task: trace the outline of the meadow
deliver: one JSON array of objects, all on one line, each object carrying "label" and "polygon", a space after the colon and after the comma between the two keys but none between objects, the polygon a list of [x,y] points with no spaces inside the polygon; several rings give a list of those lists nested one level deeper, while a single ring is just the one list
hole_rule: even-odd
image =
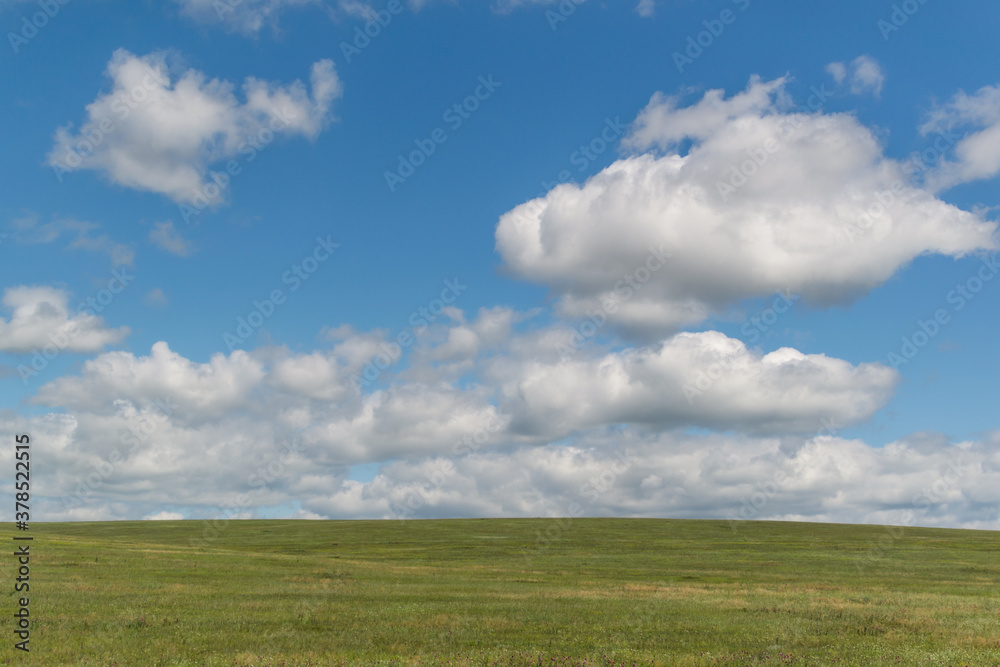
[{"label": "meadow", "polygon": [[798,523],[631,519],[476,519],[428,521],[232,521],[205,544],[201,521],[32,524],[30,655],[12,648],[14,557],[3,558],[7,602],[0,664],[67,665],[204,665],[233,667],[311,665],[544,665],[549,667],[631,665],[1000,665],[1000,532]]}]

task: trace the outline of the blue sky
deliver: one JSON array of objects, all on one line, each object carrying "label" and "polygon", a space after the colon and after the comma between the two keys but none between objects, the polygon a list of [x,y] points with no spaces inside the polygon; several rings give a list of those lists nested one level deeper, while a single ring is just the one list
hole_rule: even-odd
[{"label": "blue sky", "polygon": [[[633,461],[587,510],[598,515],[727,517],[775,469],[791,478],[754,517],[997,527],[995,488],[997,320],[995,176],[1000,172],[1000,94],[994,4],[858,3],[776,7],[758,2],[402,2],[249,0],[233,7],[203,0],[145,3],[75,0],[64,5],[0,0],[6,43],[0,75],[7,158],[0,166],[0,393],[0,433],[32,433],[46,492],[38,513],[48,520],[244,516],[346,517],[558,515],[629,446]],[[643,266],[650,280],[628,294],[614,285]],[[229,168],[228,182],[201,211],[199,196]],[[99,312],[81,317],[77,305],[102,296],[116,274]],[[455,443],[478,432],[484,443],[460,453]],[[942,472],[957,458],[967,467],[957,481]],[[926,158],[916,177],[905,166],[914,151]],[[270,462],[278,471],[264,484],[252,475]],[[265,312],[248,337],[239,334],[240,319],[251,320]],[[378,370],[373,366],[401,340],[409,340]],[[769,311],[784,290],[791,307]]]}]

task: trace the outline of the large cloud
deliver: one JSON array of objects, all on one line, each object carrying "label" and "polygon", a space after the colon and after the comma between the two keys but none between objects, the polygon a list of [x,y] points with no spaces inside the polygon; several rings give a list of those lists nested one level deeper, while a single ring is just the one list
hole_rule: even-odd
[{"label": "large cloud", "polygon": [[501,403],[513,416],[513,430],[556,438],[578,431],[615,423],[643,424],[661,428],[696,426],[714,429],[780,433],[814,431],[823,417],[850,424],[869,417],[889,400],[898,378],[894,371],[878,364],[854,365],[822,355],[807,355],[787,347],[763,356],[747,349],[743,343],[716,332],[678,334],[660,345],[611,353],[599,357],[540,360],[534,359],[515,366],[506,359],[493,360],[487,374],[501,386]]},{"label": "large cloud", "polygon": [[[385,350],[385,335],[342,327],[329,332],[330,347],[298,355],[276,346],[216,355],[206,362],[191,361],[159,342],[144,356],[122,351],[104,353],[84,364],[79,374],[62,377],[41,387],[31,402],[61,411],[32,419],[29,432],[48,433],[45,456],[54,477],[45,483],[53,496],[73,496],[83,484],[84,493],[54,517],[150,516],[184,507],[194,515],[237,495],[253,491],[258,506],[279,506],[297,499],[310,515],[336,515],[337,502],[353,503],[358,516],[383,515],[394,491],[371,488],[356,497],[360,485],[347,479],[351,465],[392,461],[402,480],[428,466],[469,456],[483,468],[475,479],[453,490],[439,509],[458,515],[493,511],[497,498],[475,498],[477,485],[500,479],[514,491],[524,484],[508,467],[530,455],[554,467],[544,474],[559,476],[566,455],[549,443],[592,439],[612,428],[623,434],[666,432],[690,425],[767,432],[783,429],[808,435],[826,424],[843,425],[866,417],[886,400],[897,375],[880,365],[860,365],[784,349],[763,357],[718,333],[682,334],[656,346],[610,353],[586,344],[564,354],[570,330],[558,326],[516,331],[528,316],[505,309],[483,309],[473,319],[453,310],[450,322],[417,331],[409,363],[386,368],[381,383],[362,393],[352,380]],[[544,489],[527,498],[507,499],[506,512],[529,513],[546,503]],[[265,488],[252,476],[274,461],[284,474]],[[690,401],[683,386],[689,383],[699,392]],[[710,387],[698,381],[703,369]]]},{"label": "large cloud", "polygon": [[170,350],[165,342],[153,344],[149,357],[139,357],[124,351],[109,352],[85,363],[81,375],[64,377],[42,386],[34,401],[44,404],[65,406],[83,412],[102,413],[112,410],[116,400],[128,400],[141,404],[152,403],[159,399],[172,401],[179,405],[179,411],[190,419],[205,420],[219,417],[226,413],[247,407],[251,393],[264,376],[263,366],[240,349],[227,356],[216,353],[208,363],[197,364]]},{"label": "large cloud", "polygon": [[[581,185],[562,183],[545,196],[522,204],[502,216],[496,230],[496,247],[510,271],[516,276],[552,287],[564,316],[576,317],[616,308],[612,321],[631,335],[650,340],[693,324],[742,299],[791,290],[810,303],[824,305],[847,302],[881,284],[919,254],[940,253],[956,257],[995,245],[990,237],[996,225],[939,200],[928,191],[909,185],[902,164],[885,157],[874,135],[850,114],[817,114],[789,111],[784,79],[766,82],[753,78],[746,90],[726,100],[720,90],[709,91],[695,105],[680,108],[677,99],[657,94],[639,116],[624,145],[641,153],[620,159]],[[683,156],[678,149],[687,142],[691,146]],[[667,262],[657,256],[671,254]]]},{"label": "large cloud", "polygon": [[363,511],[370,516],[646,516],[653,517],[805,520],[857,523],[957,526],[995,529],[999,527],[997,482],[1000,441],[993,437],[977,442],[952,444],[940,436],[917,434],[882,447],[822,434],[793,445],[780,440],[722,436],[640,435],[630,431],[592,434],[576,443],[524,448],[509,456],[486,452],[451,460],[444,458],[389,464],[369,483],[346,483],[325,498],[302,503],[305,508],[324,516],[350,516]]},{"label": "large cloud", "polygon": [[207,80],[203,73],[190,69],[172,82],[164,53],[153,53],[141,58],[119,48],[109,62],[107,73],[112,82],[112,91],[98,96],[87,108],[87,118],[78,132],[62,127],[56,132],[55,145],[47,158],[60,178],[74,169],[95,169],[107,175],[112,181],[128,187],[162,193],[179,202],[199,202],[205,196],[209,166],[247,152],[255,145],[267,145],[275,133],[315,138],[330,120],[332,103],[342,95],[342,87],[331,60],[320,60],[311,67],[311,96],[299,80],[284,87],[248,77],[242,86],[246,102],[238,101],[231,83],[217,79]]},{"label": "large cloud", "polygon": [[[327,463],[306,446],[295,447],[273,426],[228,420],[192,430],[178,427],[155,408],[121,404],[116,415],[47,415],[28,418],[0,412],[0,435],[31,432],[38,460],[45,460],[45,495],[37,498],[37,511],[49,519],[136,519],[165,511],[182,512],[188,518],[220,519],[282,509],[285,516],[336,518],[599,516],[799,520],[999,529],[1000,439],[996,433],[977,442],[951,443],[941,436],[919,433],[882,447],[823,433],[801,440],[714,435],[643,434],[634,429],[597,429],[569,442],[538,444],[500,452],[486,445],[479,450],[389,461],[369,483],[349,480],[347,467]],[[12,449],[0,452],[0,464],[12,465]],[[191,537],[201,537],[201,524],[194,524]]]}]

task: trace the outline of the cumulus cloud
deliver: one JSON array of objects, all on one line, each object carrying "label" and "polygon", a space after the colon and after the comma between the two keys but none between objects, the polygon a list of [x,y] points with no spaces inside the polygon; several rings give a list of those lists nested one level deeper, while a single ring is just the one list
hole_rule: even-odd
[{"label": "cumulus cloud", "polygon": [[[926,178],[929,187],[939,190],[944,190],[959,184],[993,177],[1000,173],[1000,85],[983,87],[971,95],[962,91],[957,94],[945,105],[931,113],[921,129],[923,134],[940,133],[947,138],[949,143],[954,143],[954,157],[942,161]],[[961,135],[957,133],[961,128],[967,131]]]},{"label": "cumulus cloud", "polygon": [[[0,433],[29,431],[36,436],[49,465],[47,515],[55,519],[171,518],[180,512],[190,518],[249,517],[296,505],[301,517],[567,516],[581,508],[585,515],[750,518],[994,527],[1000,437],[953,445],[940,436],[918,434],[882,448],[836,437],[835,431],[865,418],[885,403],[897,380],[896,372],[877,364],[858,364],[784,348],[764,355],[716,332],[678,334],[655,345],[614,351],[573,343],[564,325],[530,327],[530,315],[495,307],[469,317],[457,310],[444,322],[417,331],[409,365],[387,368],[384,387],[358,392],[352,379],[383,349],[385,334],[341,327],[327,331],[327,348],[302,354],[272,346],[194,361],[157,342],[146,356],[122,351],[104,353],[84,364],[79,374],[58,378],[39,389],[32,403],[57,410],[31,417],[0,413]],[[380,462],[379,473],[368,483],[349,479],[352,464]],[[752,503],[755,514],[742,517],[747,500],[763,489],[766,504]],[[717,435],[684,436],[688,425],[718,430]],[[720,434],[738,428],[744,435]]]},{"label": "cumulus cloud", "polygon": [[198,22],[208,24],[220,24],[232,32],[240,32],[247,35],[254,35],[266,26],[277,28],[279,15],[287,9],[320,4],[318,0],[236,0],[175,0],[180,6],[183,13]]},{"label": "cumulus cloud", "polygon": [[[766,82],[754,77],[745,90],[727,99],[721,90],[708,91],[699,102],[682,108],[678,99],[657,94],[639,115],[623,145],[637,153],[621,158],[582,184],[559,184],[544,196],[519,205],[499,218],[495,247],[514,276],[551,287],[563,316],[580,317],[599,311],[629,336],[653,341],[746,299],[788,290],[814,305],[845,304],[886,281],[900,268],[921,254],[936,253],[959,257],[979,249],[993,249],[996,224],[940,200],[926,190],[908,185],[903,164],[885,157],[876,137],[851,114],[816,114],[791,111],[784,78]],[[888,192],[893,192],[893,204],[884,214],[862,227],[858,220]]]},{"label": "cumulus cloud", "polygon": [[880,364],[855,364],[818,354],[808,355],[787,347],[766,355],[718,332],[682,333],[642,347],[610,348],[563,324],[532,328],[529,314],[498,308],[481,310],[470,322],[463,317],[425,332],[410,353],[409,366],[397,376],[401,381],[428,386],[464,386],[487,392],[488,398],[506,418],[505,434],[520,444],[556,440],[608,425],[627,424],[654,430],[691,427],[759,433],[813,432],[824,419],[850,425],[866,419],[888,402],[899,379],[895,371]]},{"label": "cumulus cloud", "polygon": [[310,76],[311,96],[300,81],[284,86],[247,77],[242,87],[246,102],[238,101],[232,83],[217,79],[208,80],[203,73],[190,69],[171,81],[165,53],[159,52],[140,57],[120,48],[113,55],[107,70],[113,88],[87,105],[87,118],[76,133],[69,127],[58,128],[48,161],[60,178],[77,169],[92,169],[101,172],[113,182],[131,188],[164,194],[178,202],[196,203],[208,182],[207,175],[211,164],[234,157],[263,129],[315,139],[331,118],[332,102],[342,95],[342,86],[331,60],[314,62]]},{"label": "cumulus cloud", "polygon": [[498,409],[488,402],[482,392],[461,390],[452,386],[407,383],[375,392],[365,397],[355,412],[321,419],[303,431],[305,442],[314,445],[326,464],[341,464],[379,461],[400,457],[417,457],[452,451],[461,440],[480,429],[490,429],[503,421]]},{"label": "cumulus cloud", "polygon": [[[92,519],[107,515],[96,507],[113,508],[123,503],[136,518],[162,512],[164,494],[172,497],[171,507],[192,506],[204,513],[240,493],[251,492],[261,505],[286,503],[292,483],[331,489],[344,481],[350,464],[402,456],[417,457],[453,449],[456,441],[480,428],[503,424],[482,393],[436,384],[404,383],[362,396],[353,391],[350,378],[373,354],[357,354],[357,341],[345,340],[320,354],[294,355],[281,348],[263,348],[252,354],[238,351],[199,363],[180,356],[164,343],[156,343],[145,357],[126,352],[108,353],[86,362],[78,375],[62,377],[43,386],[31,400],[37,405],[67,410],[38,417],[31,432],[46,439],[46,454],[53,457],[51,493],[73,495],[84,484],[83,496],[62,509],[66,518]],[[287,470],[281,481],[268,487],[252,476],[262,466]],[[96,470],[100,471],[89,486],[85,479]]]},{"label": "cumulus cloud", "polygon": [[202,364],[186,358],[159,341],[145,357],[124,351],[108,352],[86,362],[79,375],[61,377],[41,387],[31,401],[87,419],[105,421],[114,417],[123,401],[141,410],[165,400],[174,407],[169,423],[187,435],[171,435],[170,448],[190,437],[199,440],[225,424],[233,438],[254,439],[281,430],[298,435],[315,460],[333,466],[454,453],[463,436],[486,429],[495,445],[552,441],[609,425],[628,424],[655,431],[690,426],[724,429],[741,428],[751,432],[813,431],[824,418],[850,423],[866,418],[887,400],[896,382],[896,372],[876,364],[852,365],[841,360],[784,349],[763,356],[718,333],[681,334],[656,346],[609,353],[585,346],[566,356],[567,329],[556,327],[516,334],[511,325],[522,317],[507,309],[483,309],[470,322],[459,312],[452,323],[419,331],[409,366],[387,369],[383,385],[361,392],[357,380],[385,348],[382,334],[336,330],[331,348],[300,354],[273,347],[217,355]]},{"label": "cumulus cloud", "polygon": [[834,62],[829,64],[826,69],[838,84],[848,83],[851,93],[858,95],[869,93],[875,96],[879,96],[885,81],[885,75],[877,61],[867,55],[862,55],[846,65],[842,62]]},{"label": "cumulus cloud", "polygon": [[450,460],[440,459],[387,464],[371,482],[344,484],[335,492],[302,505],[325,516],[344,516],[363,511],[379,517],[510,516],[630,516],[692,518],[798,520],[987,528],[997,529],[997,439],[953,444],[919,434],[881,447],[824,434],[793,444],[781,440],[726,436],[642,435],[632,431],[592,434],[573,443],[527,447],[508,455],[488,451]]},{"label": "cumulus cloud", "polygon": [[81,375],[60,378],[42,387],[34,400],[42,404],[66,406],[76,410],[91,412],[106,411],[113,400],[124,396],[133,401],[148,402],[166,398],[175,402],[183,413],[200,420],[217,418],[226,413],[246,406],[249,395],[264,376],[262,364],[239,349],[228,356],[216,353],[208,363],[199,364],[185,358],[170,349],[165,342],[153,344],[149,357],[138,357],[126,351],[109,352],[85,363]]},{"label": "cumulus cloud", "polygon": [[102,318],[93,314],[84,302],[71,314],[69,306],[69,293],[65,290],[43,286],[19,286],[5,289],[2,301],[4,308],[13,312],[9,320],[0,317],[0,351],[14,353],[28,353],[48,347],[70,352],[87,353],[100,351],[106,346],[118,343],[129,334],[129,328],[124,326],[116,329],[107,329]]},{"label": "cumulus cloud", "polygon": [[[689,436],[675,431],[650,435],[635,429],[598,429],[567,442],[537,444],[506,451],[489,448],[385,462],[370,482],[350,480],[346,469],[316,457],[308,447],[291,445],[268,426],[233,431],[240,421],[206,424],[197,431],[177,427],[156,408],[120,404],[116,413],[101,418],[91,415],[44,415],[29,418],[0,413],[0,435],[31,431],[38,455],[51,463],[39,511],[54,520],[165,518],[174,516],[163,507],[182,508],[189,518],[208,519],[258,516],[263,509],[301,505],[298,515],[313,518],[378,518],[623,516],[728,519],[735,535],[740,531],[740,518],[1000,529],[1000,437],[993,433],[977,441],[953,443],[936,434],[915,434],[881,447],[824,433],[797,440],[724,435]],[[12,465],[12,450],[0,451],[0,464]]]},{"label": "cumulus cloud", "polygon": [[694,425],[712,429],[780,433],[816,431],[823,418],[851,424],[869,417],[889,400],[898,378],[894,371],[878,364],[852,365],[845,361],[784,348],[763,356],[747,349],[743,343],[717,332],[679,334],[659,345],[590,358],[541,361],[529,360],[522,365],[511,364],[507,359],[495,360],[486,375],[502,387],[501,405],[513,415],[512,430],[556,439],[578,431],[619,423],[647,425],[661,429]]},{"label": "cumulus cloud", "polygon": [[434,347],[429,355],[435,361],[473,360],[483,351],[507,341],[511,334],[514,324],[523,319],[524,315],[518,313],[509,308],[501,307],[480,309],[477,317],[471,322],[465,322],[464,317],[459,310],[458,324],[448,327],[445,341]]}]

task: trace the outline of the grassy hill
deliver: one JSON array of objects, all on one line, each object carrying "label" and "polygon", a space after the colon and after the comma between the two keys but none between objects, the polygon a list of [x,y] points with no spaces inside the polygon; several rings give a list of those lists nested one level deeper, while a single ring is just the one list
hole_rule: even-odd
[{"label": "grassy hill", "polygon": [[14,557],[2,559],[8,595],[0,663],[51,665],[560,665],[1000,665],[1000,532],[795,523],[612,519],[436,520],[432,521],[231,521],[215,535],[200,521],[33,524],[31,528],[31,654],[12,649]]}]

